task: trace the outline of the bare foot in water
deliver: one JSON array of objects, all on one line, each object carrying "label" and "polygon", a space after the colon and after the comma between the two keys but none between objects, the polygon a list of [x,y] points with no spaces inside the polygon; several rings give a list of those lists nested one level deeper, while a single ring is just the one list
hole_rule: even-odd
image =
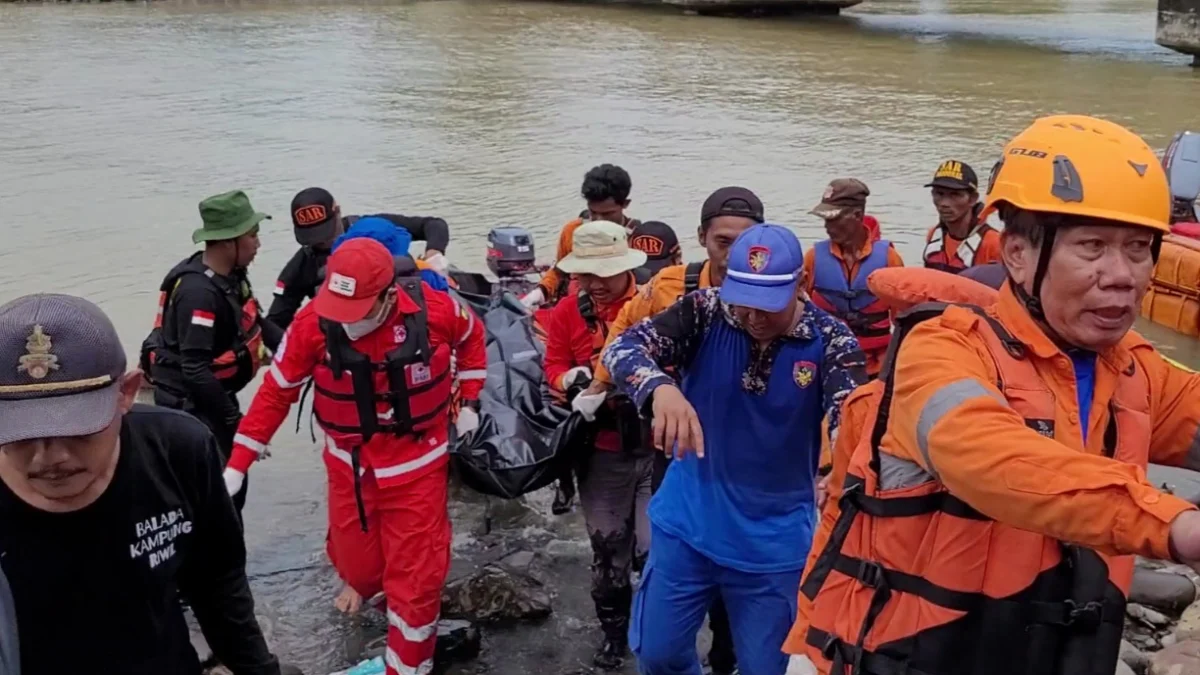
[{"label": "bare foot in water", "polygon": [[358,613],[361,608],[362,602],[362,598],[353,588],[346,584],[340,594],[335,598],[334,605],[336,609],[346,614],[352,615]]}]

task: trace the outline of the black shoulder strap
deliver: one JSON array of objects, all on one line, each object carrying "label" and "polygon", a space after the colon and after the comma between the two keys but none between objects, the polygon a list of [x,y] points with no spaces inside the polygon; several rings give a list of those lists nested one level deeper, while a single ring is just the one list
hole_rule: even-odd
[{"label": "black shoulder strap", "polygon": [[653,278],[654,274],[650,269],[643,267],[638,267],[633,270],[635,281],[638,285],[646,284]]},{"label": "black shoulder strap", "polygon": [[579,311],[585,322],[589,330],[593,332],[595,331],[599,322],[595,312],[595,306],[589,294],[580,289],[577,294],[577,304]]},{"label": "black shoulder strap", "polygon": [[685,294],[689,294],[699,289],[700,283],[700,278],[705,262],[696,262],[688,263],[685,269],[684,286]]},{"label": "black shoulder strap", "polygon": [[407,294],[419,309],[418,313],[406,315],[405,320],[405,326],[408,336],[400,349],[404,357],[418,357],[426,366],[430,363],[432,355],[432,349],[430,344],[428,326],[427,306],[422,287],[422,279],[418,276],[402,276],[397,279],[397,283],[401,291]]}]

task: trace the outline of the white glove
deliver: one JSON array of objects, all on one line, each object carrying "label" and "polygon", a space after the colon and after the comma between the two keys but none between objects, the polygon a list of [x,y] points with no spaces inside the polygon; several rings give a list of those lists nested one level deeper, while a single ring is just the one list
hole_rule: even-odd
[{"label": "white glove", "polygon": [[528,293],[519,300],[524,307],[531,309],[541,304],[545,301],[545,295],[541,288],[539,287]]},{"label": "white glove", "polygon": [[595,413],[607,398],[607,391],[603,391],[595,394],[589,394],[581,393],[574,398],[571,403],[571,408],[576,411],[580,412],[584,419],[590,422],[595,420]]},{"label": "white glove", "polygon": [[232,468],[226,468],[223,473],[223,477],[227,492],[231,497],[235,495],[241,490],[245,480],[245,474]]},{"label": "white glove", "polygon": [[564,390],[573,384],[578,374],[582,373],[589,380],[593,379],[593,374],[589,367],[585,366],[578,366],[570,369],[561,377],[560,386]]},{"label": "white glove", "polygon": [[464,406],[459,411],[456,423],[456,429],[458,436],[464,436],[475,430],[479,427],[479,415],[473,409]]},{"label": "white glove", "polygon": [[434,253],[432,254],[427,254],[424,258],[425,263],[432,269],[445,277],[449,267],[449,264],[444,255],[440,253]]},{"label": "white glove", "polygon": [[789,658],[787,669],[785,675],[816,675],[816,669],[810,660],[805,656],[792,655]]}]

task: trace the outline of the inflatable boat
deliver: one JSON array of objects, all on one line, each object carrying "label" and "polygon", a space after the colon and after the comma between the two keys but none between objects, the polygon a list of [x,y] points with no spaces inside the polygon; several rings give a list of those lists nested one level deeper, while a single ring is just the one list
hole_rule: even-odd
[{"label": "inflatable boat", "polygon": [[1165,236],[1150,288],[1143,300],[1141,314],[1146,319],[1191,337],[1200,337],[1200,225],[1196,212],[1196,202],[1200,194],[1200,133],[1186,131],[1176,134],[1164,153],[1163,164],[1168,176],[1172,193],[1172,233]]}]

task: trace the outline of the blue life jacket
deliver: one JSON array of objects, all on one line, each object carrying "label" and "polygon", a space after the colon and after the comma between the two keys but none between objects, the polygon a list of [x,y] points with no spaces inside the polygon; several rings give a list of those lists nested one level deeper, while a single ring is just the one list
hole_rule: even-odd
[{"label": "blue life jacket", "polygon": [[814,274],[812,299],[814,304],[845,322],[855,334],[863,350],[869,352],[885,350],[889,342],[891,325],[888,306],[871,293],[866,284],[870,272],[888,267],[888,253],[891,246],[890,242],[883,240],[874,243],[870,255],[860,263],[855,278],[848,282],[841,261],[832,253],[830,240],[824,240],[814,246]]},{"label": "blue life jacket", "polygon": [[815,476],[821,448],[821,428],[824,415],[820,366],[826,346],[821,336],[808,340],[781,338],[765,394],[757,395],[743,391],[742,378],[750,362],[752,337],[717,317],[682,379],[682,391],[698,413],[704,436],[705,455],[702,459],[690,454],[671,463],[662,485],[650,503],[649,515],[654,524],[722,566],[756,574],[804,569],[815,523]]}]

